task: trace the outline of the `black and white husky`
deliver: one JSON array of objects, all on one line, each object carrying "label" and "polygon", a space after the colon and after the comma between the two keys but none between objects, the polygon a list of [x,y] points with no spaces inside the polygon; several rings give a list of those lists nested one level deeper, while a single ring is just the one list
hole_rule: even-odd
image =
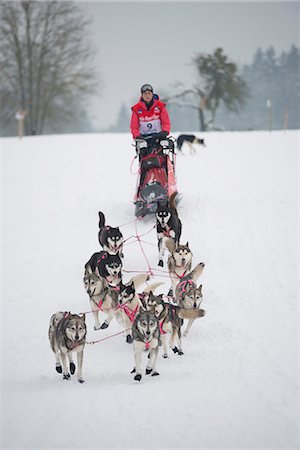
[{"label": "black and white husky", "polygon": [[171,339],[170,337],[169,345],[173,352],[179,355],[183,355],[181,336],[181,328],[183,321],[182,319],[194,320],[197,318],[201,317],[206,313],[201,309],[186,309],[165,301],[164,300],[162,295],[157,296],[150,293],[148,301],[148,307],[152,310],[159,321],[163,351],[163,357],[168,358],[167,345],[167,334],[171,332]]},{"label": "black and white husky", "polygon": [[191,155],[192,154],[196,152],[196,151],[195,147],[191,144],[197,144],[205,146],[205,144],[204,139],[197,138],[195,135],[189,135],[181,134],[183,135],[179,135],[177,139],[177,148],[182,154],[182,147],[185,143],[189,145]]},{"label": "black and white husky", "polygon": [[156,363],[160,338],[160,332],[158,320],[154,314],[147,311],[143,311],[138,314],[133,324],[132,329],[133,344],[134,354],[135,366],[131,373],[137,373],[134,377],[135,380],[140,381],[142,377],[142,355],[144,351],[148,351],[150,357],[146,369],[146,375],[150,374],[153,376],[159,375],[156,369]]},{"label": "black and white husky", "polygon": [[105,224],[105,217],[103,213],[99,211],[99,229],[98,238],[99,242],[103,249],[109,253],[114,254],[119,253],[122,258],[123,256],[123,245],[124,239],[119,227],[112,227]]},{"label": "black and white husky", "polygon": [[[63,373],[63,379],[68,380],[75,373],[76,367],[72,358],[72,352],[77,352],[77,362],[78,366],[77,377],[79,382],[84,383],[82,376],[83,350],[84,349],[87,331],[85,321],[85,314],[81,315],[72,314],[69,312],[58,312],[51,316],[48,334],[51,348],[55,355],[56,363],[56,371],[59,373]],[[69,361],[69,368],[67,364],[67,357]],[[70,376],[69,369],[71,373]]]},{"label": "black and white husky", "polygon": [[[202,285],[196,286],[196,282],[199,277],[202,273],[205,266],[205,263],[199,263],[192,271],[183,277],[177,285],[175,292],[175,296],[177,304],[182,308],[188,310],[193,310],[200,309],[200,305],[203,299],[202,292]],[[195,319],[190,318],[188,322],[187,326],[184,332],[184,336],[187,336],[192,325]]]},{"label": "black and white husky", "polygon": [[163,204],[159,203],[157,205],[157,209],[155,214],[156,218],[156,227],[158,243],[159,256],[159,260],[158,265],[163,267],[164,263],[163,261],[166,245],[166,240],[170,238],[175,241],[173,242],[178,245],[182,231],[182,225],[180,220],[178,214],[176,207],[175,200],[177,193],[178,192],[174,192],[171,196],[168,202]]},{"label": "black and white husky", "polygon": [[122,272],[121,274],[122,266],[122,261],[119,254],[111,254],[105,251],[101,251],[93,254],[89,260],[85,265],[85,274],[90,273],[95,273],[106,280],[109,285],[114,286],[118,286],[122,279]]}]

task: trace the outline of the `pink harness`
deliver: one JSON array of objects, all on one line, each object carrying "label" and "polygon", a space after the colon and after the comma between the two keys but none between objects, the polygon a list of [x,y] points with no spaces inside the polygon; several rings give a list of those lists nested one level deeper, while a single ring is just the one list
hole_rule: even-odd
[{"label": "pink harness", "polygon": [[103,299],[100,299],[98,304],[97,305],[100,310],[102,310]]},{"label": "pink harness", "polygon": [[166,334],[166,332],[164,332],[162,327],[163,327],[164,320],[163,319],[160,323],[159,321],[159,326],[161,334]]},{"label": "pink harness", "polygon": [[124,305],[119,305],[119,308],[123,310],[125,310],[124,311],[132,323],[134,322],[135,318],[138,308],[139,305],[136,306],[134,310],[130,309],[126,304]]},{"label": "pink harness", "polygon": [[180,296],[182,296],[182,294],[187,292],[186,289],[187,284],[194,285],[194,283],[192,279],[188,279],[184,280],[182,282],[178,283],[178,286],[177,286],[180,290]]}]

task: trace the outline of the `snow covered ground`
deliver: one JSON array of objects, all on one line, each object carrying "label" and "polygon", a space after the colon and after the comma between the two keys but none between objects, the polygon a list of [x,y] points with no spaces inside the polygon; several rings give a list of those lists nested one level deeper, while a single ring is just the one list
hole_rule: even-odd
[{"label": "snow covered ground", "polygon": [[[194,253],[194,264],[204,260],[206,264],[202,277],[204,299],[202,305],[208,315],[194,323],[189,337],[184,340],[184,356],[170,355],[168,361],[158,357],[159,378],[144,377],[138,385],[130,373],[133,366],[133,350],[120,335],[94,345],[86,345],[83,373],[86,383],[80,385],[74,376],[68,383],[56,373],[47,335],[50,316],[58,310],[89,311],[89,302],[82,283],[84,265],[94,251],[98,251],[98,210],[104,211],[109,225],[120,225],[125,238],[136,234],[132,201],[136,180],[129,170],[134,151],[129,134],[69,135],[2,139],[3,289],[2,294],[2,448],[13,449],[112,449],[136,448],[289,449],[298,448],[297,351],[297,187],[299,131],[281,132],[209,133],[205,136],[207,148],[199,148],[195,156],[190,156],[187,147],[177,158],[177,179],[182,198],[177,208],[183,224],[182,243],[188,241]],[[147,264],[137,242],[125,246],[124,268],[129,271],[147,270]],[[115,320],[107,330],[94,331],[92,315],[87,314],[88,340],[99,339],[122,330]],[[152,267],[157,268],[156,231],[152,231],[143,238],[149,243],[143,245]],[[155,221],[149,218],[137,224],[138,233],[148,232]],[[162,290],[166,293],[169,287],[166,277],[160,278],[167,283]],[[133,275],[125,272],[125,281]]]}]

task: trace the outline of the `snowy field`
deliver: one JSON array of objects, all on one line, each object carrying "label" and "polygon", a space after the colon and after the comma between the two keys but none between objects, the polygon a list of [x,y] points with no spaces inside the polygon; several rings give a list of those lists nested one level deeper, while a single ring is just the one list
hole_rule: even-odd
[{"label": "snowy field", "polygon": [[[134,363],[132,347],[119,335],[94,345],[86,345],[83,369],[84,385],[75,380],[65,381],[54,370],[55,362],[47,337],[50,316],[59,309],[79,313],[91,309],[82,282],[84,265],[94,251],[98,251],[98,210],[105,212],[108,225],[120,225],[125,237],[148,232],[154,223],[153,218],[135,223],[133,201],[136,179],[129,171],[134,152],[129,134],[69,135],[2,139],[2,239],[3,283],[1,308],[2,330],[2,449],[160,449],[172,448],[233,449],[298,449],[297,424],[299,420],[297,393],[297,192],[299,131],[281,132],[209,133],[205,135],[207,148],[199,147],[196,156],[191,156],[187,147],[177,158],[177,185],[182,197],[177,209],[183,223],[182,243],[188,241],[194,254],[193,265],[204,260],[206,266],[202,275],[205,317],[195,322],[188,337],[183,342],[184,356],[172,355],[166,361],[159,354],[157,366],[160,377],[144,377],[139,385],[130,373]],[[137,243],[128,244],[124,249],[124,270],[147,270],[147,263]],[[97,340],[122,330],[115,320],[107,330],[94,331],[92,315],[87,313],[88,340]],[[152,267],[158,269],[155,230],[146,234],[144,248]],[[162,271],[161,280],[166,282],[161,291],[166,293],[170,286]],[[126,272],[125,281],[135,274]]]}]

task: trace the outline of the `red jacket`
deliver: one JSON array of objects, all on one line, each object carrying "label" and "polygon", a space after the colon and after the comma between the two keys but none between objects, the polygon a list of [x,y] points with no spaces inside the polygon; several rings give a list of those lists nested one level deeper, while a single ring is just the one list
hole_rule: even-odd
[{"label": "red jacket", "polygon": [[148,111],[146,104],[141,97],[139,102],[131,108],[132,110],[132,114],[130,126],[133,138],[143,134],[148,134],[157,133],[163,131],[170,133],[171,126],[169,116],[166,107],[165,103],[161,102],[157,94],[154,94],[154,100],[152,105]]}]

